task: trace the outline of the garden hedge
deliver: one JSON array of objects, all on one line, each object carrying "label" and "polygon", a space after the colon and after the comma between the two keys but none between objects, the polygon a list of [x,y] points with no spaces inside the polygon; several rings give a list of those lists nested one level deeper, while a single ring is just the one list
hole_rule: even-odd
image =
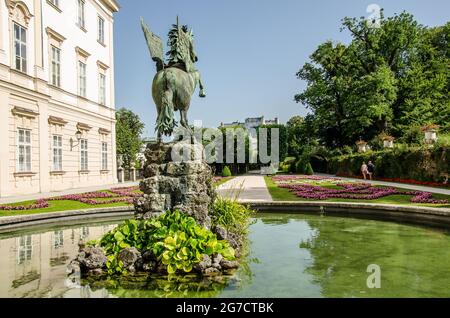
[{"label": "garden hedge", "polygon": [[325,159],[314,158],[311,162],[315,171],[347,176],[357,176],[361,175],[360,169],[363,162],[372,161],[375,165],[375,177],[380,178],[392,178],[411,179],[420,181],[443,182],[447,179],[444,177],[450,173],[450,147],[438,147],[426,148],[422,147],[420,148],[398,148],[376,152],[371,151],[364,153],[353,154]]}]

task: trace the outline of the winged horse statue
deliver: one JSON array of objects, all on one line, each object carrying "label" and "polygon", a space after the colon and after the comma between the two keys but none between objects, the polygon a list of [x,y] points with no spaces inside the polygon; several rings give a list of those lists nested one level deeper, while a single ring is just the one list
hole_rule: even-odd
[{"label": "winged horse statue", "polygon": [[199,71],[195,69],[194,63],[198,61],[197,55],[194,49],[193,38],[193,30],[184,25],[180,25],[177,18],[177,23],[173,25],[168,35],[168,44],[169,50],[166,54],[168,58],[164,60],[163,43],[161,39],[152,32],[141,17],[141,24],[152,59],[156,64],[157,73],[153,79],[152,90],[152,96],[157,109],[156,133],[160,142],[163,135],[170,136],[177,125],[174,115],[174,111],[180,111],[180,122],[181,126],[189,130],[190,128],[188,123],[187,114],[190,107],[191,99],[198,85],[200,89],[199,96],[206,97],[206,93],[202,83]]}]

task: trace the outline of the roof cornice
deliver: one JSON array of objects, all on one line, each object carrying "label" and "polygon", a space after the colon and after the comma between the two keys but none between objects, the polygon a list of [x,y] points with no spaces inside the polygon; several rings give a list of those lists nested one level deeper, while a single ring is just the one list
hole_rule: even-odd
[{"label": "roof cornice", "polygon": [[107,8],[113,12],[118,12],[120,9],[120,7],[117,1],[115,0],[100,0]]}]

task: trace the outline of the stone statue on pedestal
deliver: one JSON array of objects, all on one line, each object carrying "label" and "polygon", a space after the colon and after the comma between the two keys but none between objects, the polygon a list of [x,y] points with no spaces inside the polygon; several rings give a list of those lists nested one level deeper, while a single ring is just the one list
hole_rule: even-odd
[{"label": "stone statue on pedestal", "polygon": [[[206,96],[199,72],[195,69],[194,64],[198,59],[194,49],[193,38],[193,31],[186,26],[180,25],[177,17],[177,23],[173,25],[168,35],[168,45],[170,49],[167,53],[168,59],[166,63],[163,56],[163,45],[161,39],[151,32],[149,28],[141,18],[141,24],[152,59],[156,62],[157,73],[153,79],[152,93],[158,115],[156,125],[158,143],[149,144],[145,153],[146,161],[144,168],[144,179],[139,186],[145,195],[135,200],[136,219],[146,219],[154,217],[169,210],[178,210],[192,216],[200,224],[207,228],[211,227],[211,221],[209,213],[216,195],[213,185],[213,174],[211,168],[203,159],[203,146],[192,137],[192,132],[187,119],[187,113],[189,109],[192,96],[197,86],[200,86],[200,97]],[[191,137],[181,142],[163,143],[162,136],[172,136],[177,125],[174,116],[174,111],[180,111],[181,117],[180,123],[181,127]],[[200,153],[200,157],[192,157],[175,160],[173,155],[182,152],[194,155]]]},{"label": "stone statue on pedestal", "polygon": [[162,135],[171,136],[177,124],[174,117],[174,111],[180,111],[180,125],[186,129],[190,129],[188,122],[187,115],[190,106],[191,98],[197,86],[200,86],[199,97],[205,97],[206,95],[201,79],[200,73],[194,68],[194,63],[198,61],[197,55],[194,49],[193,38],[193,30],[184,25],[180,25],[177,18],[177,23],[173,25],[168,35],[168,45],[171,49],[167,52],[168,60],[166,64],[163,55],[163,44],[160,38],[151,32],[149,28],[141,18],[141,24],[152,59],[156,64],[157,73],[154,78],[152,88],[152,94],[158,113],[156,125],[156,129],[158,137],[158,141],[161,141]]}]

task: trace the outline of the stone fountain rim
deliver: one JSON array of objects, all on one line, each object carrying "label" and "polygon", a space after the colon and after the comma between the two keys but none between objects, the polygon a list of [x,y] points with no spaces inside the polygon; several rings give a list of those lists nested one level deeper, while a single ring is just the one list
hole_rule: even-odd
[{"label": "stone fountain rim", "polygon": [[[250,207],[258,211],[263,212],[314,214],[318,214],[322,212],[329,215],[347,217],[362,217],[372,219],[381,219],[389,221],[413,223],[426,226],[450,229],[450,209],[446,208],[438,208],[415,206],[407,206],[383,204],[343,202],[280,201],[276,202],[267,202],[245,201]],[[0,217],[0,233],[18,230],[40,225],[48,225],[62,223],[69,221],[92,220],[104,219],[114,217],[132,217],[134,214],[134,207],[111,207],[107,208],[95,208],[83,210],[78,210],[27,215]]]}]

